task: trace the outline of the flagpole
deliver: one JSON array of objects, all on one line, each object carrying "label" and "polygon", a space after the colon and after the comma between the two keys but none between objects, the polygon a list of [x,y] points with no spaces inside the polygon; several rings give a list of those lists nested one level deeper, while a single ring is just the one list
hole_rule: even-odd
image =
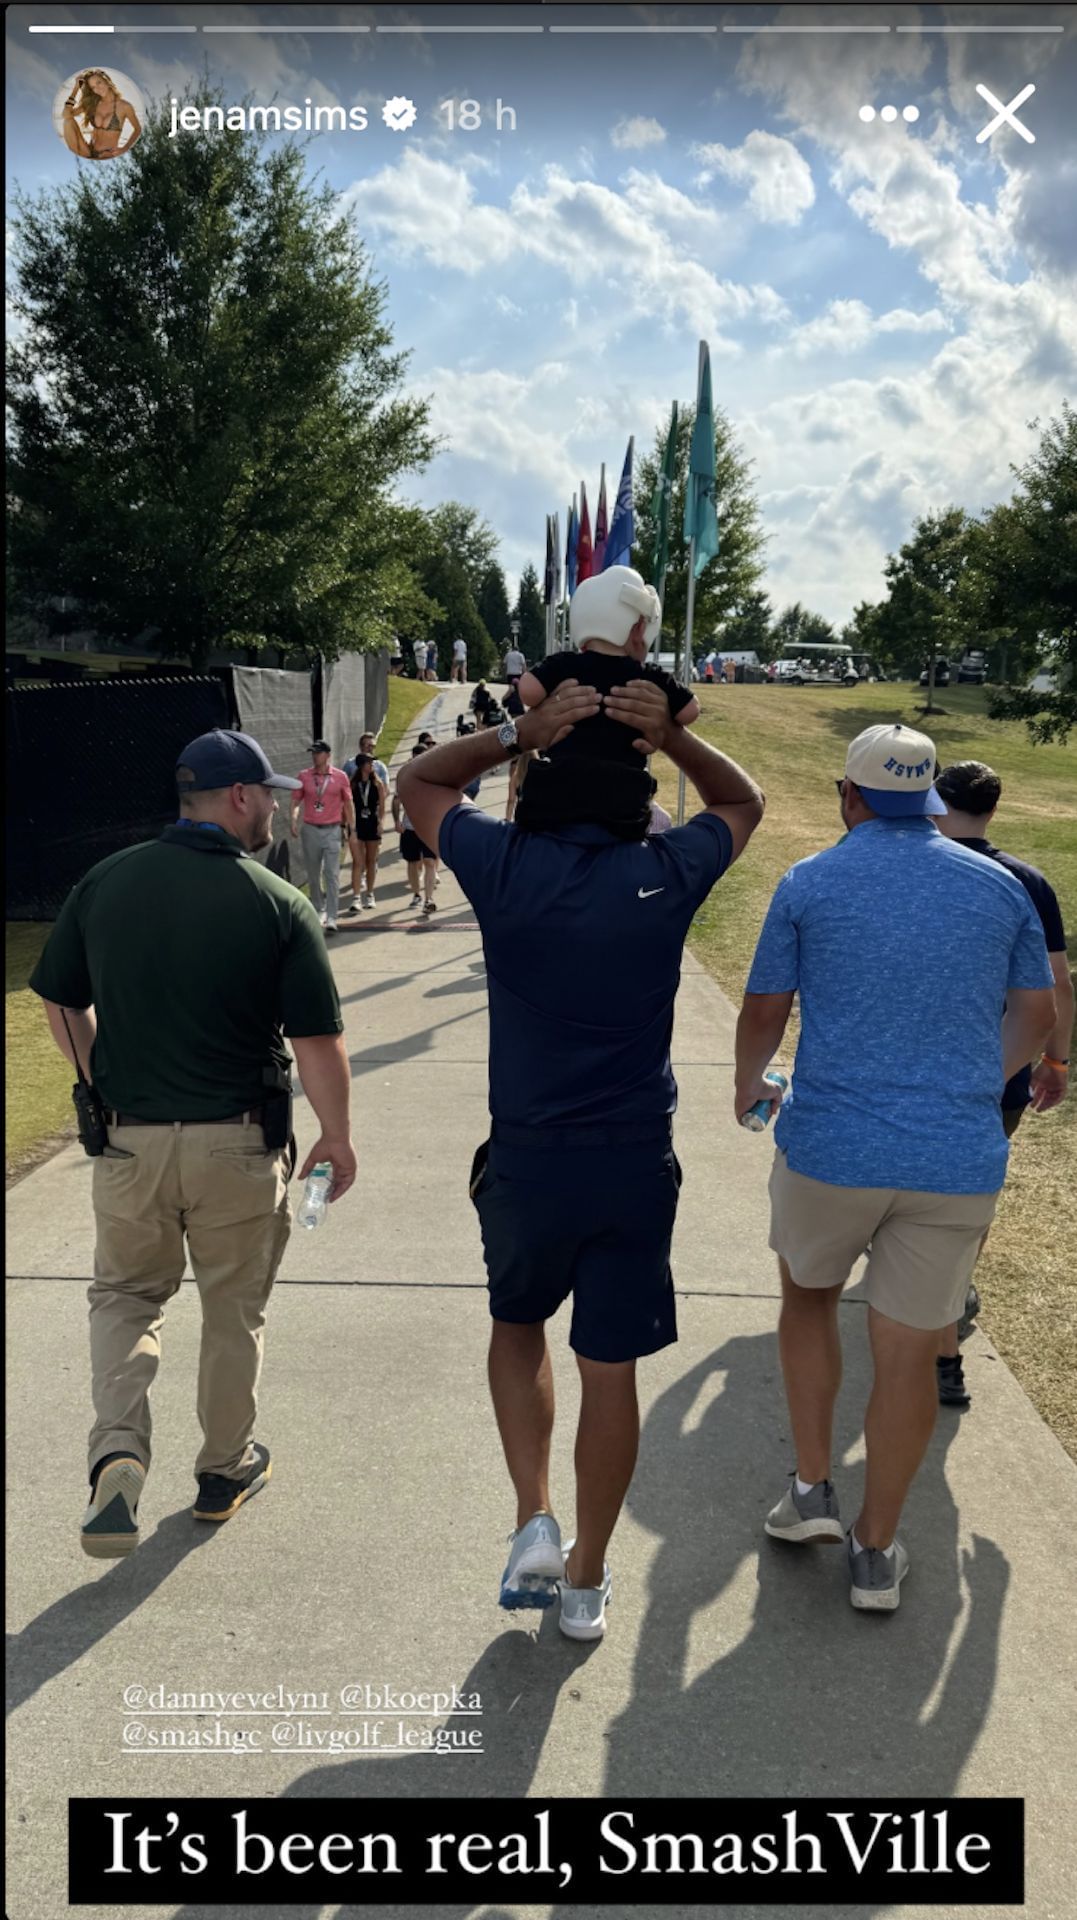
[{"label": "flagpole", "polygon": [[[696,544],[694,536],[689,546],[685,633],[682,643],[679,678],[683,686],[688,684],[689,663],[692,658],[692,640],[695,593],[695,568]],[[683,769],[679,771],[677,825],[684,825],[686,806],[686,778]]]}]

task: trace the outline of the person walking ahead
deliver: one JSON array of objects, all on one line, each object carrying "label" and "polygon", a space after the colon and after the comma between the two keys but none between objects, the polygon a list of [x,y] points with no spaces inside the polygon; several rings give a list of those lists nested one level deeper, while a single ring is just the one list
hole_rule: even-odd
[{"label": "person walking ahead", "polygon": [[[635,1362],[675,1342],[677,1325],[669,1255],[681,1176],[670,1138],[677,1091],[669,1058],[673,1013],[684,942],[696,910],[749,839],[763,813],[762,795],[742,769],[672,720],[665,694],[639,679],[606,695],[605,712],[619,715],[629,740],[665,750],[696,786],[705,809],[681,828],[649,840],[651,778],[645,768],[595,767],[589,793],[577,785],[575,819],[555,802],[543,819],[533,766],[514,825],[497,821],[462,799],[468,781],[520,751],[547,748],[600,710],[597,690],[565,682],[523,718],[416,758],[398,775],[398,789],[424,843],[438,847],[475,909],[482,930],[489,985],[491,1134],[474,1158],[470,1185],[482,1228],[493,1323],[489,1359],[491,1393],[516,1500],[516,1530],[501,1589],[501,1605],[517,1609],[560,1602],[560,1628],[568,1638],[593,1640],[603,1635],[611,1584],[605,1553],[634,1469],[639,1433]],[[549,1465],[554,1406],[545,1323],[569,1296],[582,1397],[576,1448],[578,1537],[564,1546],[550,1506]]]},{"label": "person walking ahead", "polygon": [[129,1554],[139,1540],[138,1506],[151,1456],[150,1389],[158,1368],[165,1305],[182,1283],[187,1242],[204,1318],[196,1404],[204,1441],[194,1466],[199,1488],[194,1514],[203,1521],[226,1521],[271,1476],[270,1451],[253,1437],[266,1305],[290,1230],[288,1187],[290,1167],[287,1033],[321,1131],[300,1173],[323,1161],[332,1166],[334,1201],[351,1187],[356,1169],[349,1133],[350,1075],[337,994],[315,913],[298,891],[251,856],[271,845],[276,792],[298,783],[274,773],[262,749],[246,734],[214,730],[187,745],[177,768],[181,818],[154,842],[125,849],[93,867],[68,897],[29,984],[43,1000],[53,1038],[66,1058],[89,1075],[106,1111],[107,1145],[92,1167],[96,1244],[89,1303],[94,1422],[89,1442],[90,1504],[82,1523],[81,1546],[95,1558]]},{"label": "person walking ahead", "polygon": [[762,1098],[776,1103],[775,1085],[761,1078],[782,1040],[794,997],[799,992],[801,1027],[790,1096],[779,1110],[771,1182],[771,1246],[779,1257],[782,1292],[779,1344],[797,1460],[790,1490],[766,1518],[767,1534],[796,1544],[843,1538],[831,1473],[832,1419],[842,1371],[837,1305],[852,1267],[870,1244],[865,1283],[875,1380],[865,1417],[867,1459],[863,1505],[847,1539],[851,1602],[858,1609],[894,1610],[909,1556],[895,1534],[904,1501],[930,1441],[937,1410],[935,1359],[940,1330],[956,1319],[1005,1175],[1008,1147],[998,1105],[1005,1080],[1035,1055],[1055,1024],[1053,984],[1040,922],[1025,891],[1005,870],[941,836],[933,822],[945,809],[932,783],[936,749],[929,738],[906,727],[878,725],[852,740],[839,788],[845,839],[787,871],[771,902],[753,962],[737,1032],[735,1104],[738,1116]]},{"label": "person walking ahead", "polygon": [[[1008,1139],[1013,1139],[1027,1109],[1043,1114],[1058,1105],[1066,1096],[1074,1016],[1074,990],[1069,968],[1066,940],[1058,899],[1046,876],[1033,866],[998,849],[988,835],[1003,791],[1000,777],[986,764],[969,760],[947,767],[936,779],[935,786],[948,811],[938,821],[942,834],[996,862],[1014,875],[1031,898],[1042,925],[1054,981],[1057,1024],[1044,1045],[1043,1055],[1033,1068],[1026,1064],[1006,1085],[1001,1099],[1003,1125]],[[941,1339],[937,1367],[940,1404],[965,1410],[971,1405],[960,1352],[960,1336],[979,1312],[980,1298],[974,1282],[970,1282],[962,1320],[946,1329]]]},{"label": "person walking ahead", "polygon": [[349,840],[354,834],[355,814],[350,783],[345,771],[332,766],[330,743],[321,738],[311,744],[312,767],[303,769],[295,786],[299,790],[292,804],[291,835],[298,838],[302,819],[301,843],[306,866],[311,902],[329,937],[337,932],[340,881],[341,827],[345,827]]}]

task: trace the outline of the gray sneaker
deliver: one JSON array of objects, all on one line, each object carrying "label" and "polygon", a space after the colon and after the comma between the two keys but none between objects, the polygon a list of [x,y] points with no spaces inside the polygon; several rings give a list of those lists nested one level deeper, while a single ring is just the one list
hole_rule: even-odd
[{"label": "gray sneaker", "polygon": [[813,1485],[805,1495],[798,1494],[795,1473],[791,1476],[789,1490],[767,1516],[763,1527],[769,1537],[794,1543],[840,1543],[844,1537],[839,1515],[838,1499],[833,1484],[828,1480]]},{"label": "gray sneaker", "polygon": [[557,1599],[557,1585],[563,1573],[563,1560],[559,1525],[551,1514],[539,1511],[520,1529],[509,1535],[511,1551],[501,1582],[499,1605],[508,1610],[551,1607]]},{"label": "gray sneaker", "polygon": [[862,1610],[895,1611],[900,1603],[900,1584],[909,1569],[909,1557],[902,1543],[895,1538],[892,1554],[879,1549],[865,1548],[853,1554],[851,1532],[846,1539],[850,1577],[850,1600],[853,1607]]},{"label": "gray sneaker", "polygon": [[570,1583],[567,1573],[567,1560],[575,1541],[569,1541],[565,1546],[563,1571],[560,1586],[561,1605],[559,1621],[560,1631],[567,1637],[577,1640],[590,1641],[602,1638],[606,1632],[605,1611],[612,1597],[612,1584],[609,1566],[604,1562],[602,1587],[598,1588],[575,1587]]}]

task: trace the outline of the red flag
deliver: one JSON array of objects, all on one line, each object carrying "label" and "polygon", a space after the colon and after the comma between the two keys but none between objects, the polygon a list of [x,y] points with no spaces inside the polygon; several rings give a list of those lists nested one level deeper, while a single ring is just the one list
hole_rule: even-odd
[{"label": "red flag", "polygon": [[595,527],[592,571],[595,575],[603,570],[608,528],[605,471],[604,463],[601,469],[600,488]]},{"label": "red flag", "polygon": [[577,584],[590,577],[593,570],[593,549],[589,513],[584,485],[581,480],[580,496],[581,501],[580,525],[577,550]]}]

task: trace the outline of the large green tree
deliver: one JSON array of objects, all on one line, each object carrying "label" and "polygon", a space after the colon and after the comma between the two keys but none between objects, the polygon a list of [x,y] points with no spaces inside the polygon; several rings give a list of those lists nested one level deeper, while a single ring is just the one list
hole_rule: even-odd
[{"label": "large green tree", "polygon": [[826,645],[835,639],[834,628],[823,616],[806,608],[799,602],[794,602],[778,615],[771,630],[771,641],[774,655],[780,655],[785,648],[807,644]]},{"label": "large green tree", "polygon": [[1077,412],[1065,402],[1060,415],[1048,424],[1036,453],[1024,467],[1015,469],[1019,485],[1011,501],[992,510],[985,518],[976,550],[976,579],[983,616],[997,642],[1005,648],[1010,679],[1023,681],[1039,665],[1052,674],[1054,688],[1036,692],[1022,684],[991,690],[988,709],[993,719],[1025,719],[1034,741],[1065,740],[1077,723]]},{"label": "large green tree", "polygon": [[496,564],[498,542],[496,534],[476,508],[454,500],[442,504],[430,512],[429,517],[435,540],[448,550],[462,565],[474,599],[478,603],[487,571]]},{"label": "large green tree", "polygon": [[875,652],[900,671],[917,677],[925,663],[930,668],[926,711],[933,711],[935,658],[961,655],[970,641],[963,578],[972,558],[974,539],[973,526],[963,508],[952,506],[923,516],[897,554],[889,556],[884,569],[889,596],[874,609],[870,624],[876,640]]},{"label": "large green tree", "polygon": [[[169,138],[167,111],[157,107],[122,165],[81,168],[74,184],[17,200],[13,303],[22,326],[9,355],[10,450],[9,494],[14,607],[47,623],[58,595],[77,599],[81,622],[118,641],[153,631],[161,651],[199,663],[216,647],[264,645],[328,654],[385,643],[414,606],[414,578],[401,560],[399,481],[427,461],[433,449],[424,403],[402,395],[405,356],[394,350],[383,285],[372,276],[360,239],[329,188],[312,186],[295,144],[267,150],[242,132]],[[195,105],[220,99],[200,90]]]},{"label": "large green tree", "polygon": [[517,644],[528,662],[533,663],[544,658],[546,641],[546,610],[537,572],[534,564],[528,563],[521,574],[517,599],[513,617],[521,624]]},{"label": "large green tree", "polygon": [[478,614],[466,571],[456,553],[438,541],[434,541],[419,563],[418,572],[424,594],[435,604],[435,612],[424,632],[437,643],[439,679],[450,678],[453,640],[462,637],[468,646],[468,673],[471,678],[492,677],[498,667],[496,650]]},{"label": "large green tree", "polygon": [[745,596],[735,611],[725,622],[718,644],[723,652],[754,651],[762,662],[773,657],[775,645],[772,629],[773,619],[771,603],[768,595],[757,588]]},{"label": "large green tree", "polygon": [[[727,415],[719,407],[715,411],[716,496],[720,539],[719,554],[707,564],[696,585],[693,644],[697,653],[724,642],[726,626],[761,585],[765,542],[750,465],[740,448]],[[684,632],[687,596],[687,550],[682,533],[690,448],[696,408],[691,404],[679,408],[674,486],[670,515],[669,562],[664,591],[663,646],[678,649]],[[658,479],[663,467],[670,426],[669,416],[659,426],[652,449],[639,462],[635,484],[635,544],[632,563],[649,582],[653,579],[657,527],[653,508]]]},{"label": "large green tree", "polygon": [[477,602],[479,615],[496,649],[502,652],[509,638],[510,603],[504,574],[499,564],[492,564],[486,569],[481,582]]}]

